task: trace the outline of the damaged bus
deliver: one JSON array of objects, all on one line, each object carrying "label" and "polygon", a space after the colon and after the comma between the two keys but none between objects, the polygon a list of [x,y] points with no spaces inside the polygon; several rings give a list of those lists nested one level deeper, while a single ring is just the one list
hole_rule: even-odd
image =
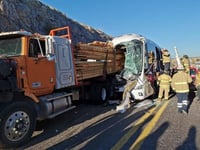
[{"label": "damaged bus", "polygon": [[119,83],[123,81],[123,85],[116,89],[119,92],[123,93],[122,95],[122,99],[121,103],[117,108],[118,111],[126,109],[130,107],[130,102],[132,101],[139,100],[143,100],[148,97],[153,96],[157,93],[158,88],[157,87],[156,80],[158,73],[162,71],[164,67],[161,60],[162,58],[161,48],[154,42],[153,41],[148,39],[143,36],[135,34],[126,34],[128,35],[124,35],[114,38],[112,41],[114,47],[116,51],[123,51],[125,56],[125,60],[124,67],[123,71],[120,74],[118,78],[119,78]]}]

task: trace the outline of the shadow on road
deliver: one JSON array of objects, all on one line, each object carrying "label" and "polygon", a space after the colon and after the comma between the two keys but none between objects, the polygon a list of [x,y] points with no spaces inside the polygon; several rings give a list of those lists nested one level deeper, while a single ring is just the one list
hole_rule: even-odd
[{"label": "shadow on road", "polygon": [[156,150],[157,148],[158,141],[162,134],[166,131],[169,126],[169,122],[164,122],[163,124],[159,126],[157,130],[150,134],[145,140],[140,148],[140,150],[148,150],[146,149],[151,150]]},{"label": "shadow on road", "polygon": [[197,147],[195,142],[196,136],[196,129],[193,125],[190,129],[187,137],[181,146],[177,147],[176,150],[197,150]]},{"label": "shadow on road", "polygon": [[[112,115],[107,115],[106,117],[102,117],[89,125],[87,125],[84,123],[102,114],[115,111],[115,105],[110,105],[106,106],[98,105],[80,104],[74,109],[59,116],[55,118],[43,121],[38,124],[37,127],[36,133],[39,133],[33,137],[30,142],[19,148],[22,149],[36,149],[44,143],[46,144],[45,147],[49,147],[48,144],[49,142],[55,143],[50,149],[70,149],[77,145],[81,144],[90,139],[89,145],[101,141],[105,143],[105,137],[110,137],[112,138],[108,140],[112,142],[113,146],[117,140],[112,137],[116,137],[119,139],[122,135],[129,130],[131,124],[146,113],[147,110],[135,111],[134,108],[127,110],[124,114],[116,113],[112,113]],[[80,132],[75,133],[71,136],[67,135],[66,131],[72,129],[77,126],[82,125]],[[97,145],[101,146],[101,143],[97,144]],[[66,138],[60,137],[60,135],[65,137]]]},{"label": "shadow on road", "polygon": [[[118,113],[112,116],[99,120],[86,128],[82,131],[74,136],[65,140],[65,141],[61,142],[54,146],[48,149],[50,150],[54,150],[63,148],[66,149],[79,149],[90,150],[95,148],[93,147],[97,147],[94,149],[111,149],[121,137],[129,131],[133,126],[133,122],[137,120],[147,112],[149,110],[146,110],[146,112],[143,110],[133,113],[134,109],[128,109],[124,114],[120,114]],[[142,132],[142,126],[146,124],[147,122],[153,118],[152,114],[148,119],[146,119],[144,123],[138,125],[140,128],[139,132]],[[133,135],[130,140],[135,140],[137,136]],[[108,138],[110,139],[105,139]]]},{"label": "shadow on road", "polygon": [[79,104],[76,108],[67,112],[52,119],[49,119],[39,122],[35,131],[35,133],[39,132],[39,134],[33,137],[32,138],[30,142],[28,144],[21,147],[19,148],[24,149],[33,146],[33,147],[39,143],[41,143],[46,140],[53,138],[63,132],[72,127],[80,124],[86,121],[87,120],[89,120],[94,117],[112,110],[113,108],[114,110],[114,106],[109,106],[105,107],[101,105],[95,105],[83,104]]}]

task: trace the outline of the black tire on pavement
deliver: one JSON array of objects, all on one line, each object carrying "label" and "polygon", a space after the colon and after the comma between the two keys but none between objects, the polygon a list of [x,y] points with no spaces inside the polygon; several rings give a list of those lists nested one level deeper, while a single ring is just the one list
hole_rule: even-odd
[{"label": "black tire on pavement", "polygon": [[4,148],[5,147],[17,147],[22,145],[28,142],[30,139],[34,130],[35,130],[36,122],[36,114],[34,108],[34,106],[30,105],[25,99],[22,103],[22,101],[17,101],[10,104],[6,106],[0,114],[0,121],[1,119],[0,126],[0,130],[1,132],[0,137],[0,141]]},{"label": "black tire on pavement", "polygon": [[108,90],[106,86],[106,84],[96,84],[96,85],[91,87],[90,92],[90,96],[91,100],[97,104],[102,104],[107,102],[108,98]]}]

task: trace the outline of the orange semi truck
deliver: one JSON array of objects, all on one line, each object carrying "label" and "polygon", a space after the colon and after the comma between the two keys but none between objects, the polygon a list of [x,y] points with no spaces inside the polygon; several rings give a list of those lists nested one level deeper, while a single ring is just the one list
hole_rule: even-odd
[{"label": "orange semi truck", "polygon": [[[113,78],[115,78],[115,74],[123,68],[123,61],[119,61],[123,57],[118,57],[115,51],[107,45],[103,45],[100,43],[89,45],[78,45],[76,49],[72,47],[70,38],[69,27],[65,27],[51,30],[49,35],[32,34],[32,33],[25,31],[4,32],[0,33],[0,143],[5,146],[16,147],[26,143],[31,137],[36,125],[37,120],[43,120],[48,118],[52,118],[75,107],[73,104],[73,100],[86,99],[92,99],[98,102],[104,102],[113,93],[111,87],[113,87]],[[92,48],[97,51],[91,51],[88,48]],[[62,36],[56,35],[61,32]],[[93,57],[88,58],[89,54]],[[100,60],[97,60],[99,56]]]}]

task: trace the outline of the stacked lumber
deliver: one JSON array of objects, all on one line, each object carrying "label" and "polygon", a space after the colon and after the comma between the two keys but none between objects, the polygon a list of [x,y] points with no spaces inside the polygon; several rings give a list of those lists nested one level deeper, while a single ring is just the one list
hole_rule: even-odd
[{"label": "stacked lumber", "polygon": [[96,42],[88,43],[80,43],[74,46],[74,53],[76,72],[76,76],[78,80],[82,80],[106,75],[107,74],[111,74],[117,72],[118,72],[123,69],[124,63],[124,56],[123,52],[116,52],[110,43],[95,41]]}]

